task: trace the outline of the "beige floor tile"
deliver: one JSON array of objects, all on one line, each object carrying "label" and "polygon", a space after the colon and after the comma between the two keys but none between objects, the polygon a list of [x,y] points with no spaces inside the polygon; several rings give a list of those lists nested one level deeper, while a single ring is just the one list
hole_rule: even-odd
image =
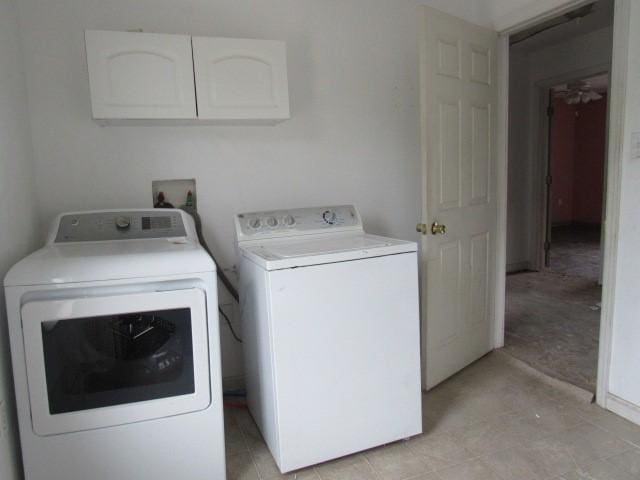
[{"label": "beige floor tile", "polygon": [[607,461],[612,464],[620,468],[634,476],[635,478],[640,479],[640,450],[634,449],[608,458]]},{"label": "beige floor tile", "polygon": [[316,466],[316,469],[322,480],[379,480],[377,476],[370,464],[361,453]]},{"label": "beige floor tile", "polygon": [[621,469],[604,460],[600,460],[586,466],[578,468],[561,476],[561,480],[636,480],[637,477],[632,476]]},{"label": "beige floor tile", "polygon": [[454,408],[441,411],[423,410],[423,430],[424,434],[437,434],[446,433],[478,422],[483,420],[482,418],[458,414]]},{"label": "beige floor tile", "polygon": [[439,386],[425,395],[423,395],[423,401],[422,410],[424,422],[424,433],[431,433],[440,432],[470,424],[484,419],[485,418],[472,411],[469,407],[468,399],[470,395],[461,391],[443,386],[443,389]]},{"label": "beige floor tile", "polygon": [[504,355],[494,354],[486,357],[423,396],[423,421],[425,433],[406,442],[400,442],[289,474],[281,475],[255,423],[246,409],[225,409],[225,435],[227,447],[229,480],[463,480],[489,479],[512,480],[580,480],[589,478],[593,480],[640,480],[640,451],[631,444],[640,445],[640,428],[621,418],[596,406],[576,400],[522,368],[504,359]]},{"label": "beige floor tile", "polygon": [[460,403],[457,410],[461,413],[473,418],[485,420],[508,413],[514,412],[524,408],[522,400],[523,395],[519,394],[510,387],[506,387],[495,390],[481,391],[471,395],[466,395]]},{"label": "beige floor tile", "polygon": [[410,479],[411,480],[441,480],[439,476],[438,477],[436,473],[429,473],[425,474],[419,475]]},{"label": "beige floor tile", "polygon": [[248,448],[245,442],[244,437],[238,425],[234,423],[226,423],[225,426],[225,441],[226,453],[228,456],[237,454],[242,452],[246,452]]},{"label": "beige floor tile", "polygon": [[406,443],[409,449],[424,459],[432,470],[437,470],[446,468],[469,460],[477,456],[460,444],[454,436],[448,433],[440,433],[442,434],[424,435],[411,439]]},{"label": "beige floor tile", "polygon": [[424,458],[412,451],[405,442],[399,442],[369,451],[364,453],[365,457],[376,472],[381,480],[404,480],[431,471],[431,467]]},{"label": "beige floor tile", "polygon": [[436,472],[438,476],[443,480],[501,480],[495,472],[482,461],[477,459],[465,463]]},{"label": "beige floor tile", "polygon": [[577,405],[577,413],[587,421],[633,444],[637,447],[640,447],[640,426],[634,424],[617,415],[602,408],[595,404],[589,404],[585,405]]},{"label": "beige floor tile", "polygon": [[247,409],[239,409],[234,412],[235,420],[242,432],[245,443],[249,449],[260,448],[266,445],[258,428]]},{"label": "beige floor tile", "polygon": [[511,448],[521,441],[522,437],[519,423],[520,417],[516,414],[498,416],[490,420],[481,422],[453,431],[452,434],[458,443],[473,453],[479,456],[493,453]]},{"label": "beige floor tile", "polygon": [[523,441],[540,439],[552,435],[557,434],[574,427],[584,422],[584,420],[576,414],[560,405],[543,403],[539,403],[522,412],[517,422],[517,432]]},{"label": "beige floor tile", "polygon": [[321,480],[318,474],[313,467],[307,469],[301,470],[284,474],[279,473],[275,475],[267,477],[262,477],[263,480]]},{"label": "beige floor tile", "polygon": [[492,454],[482,458],[482,461],[488,465],[502,480],[535,480],[539,477],[531,471],[532,465],[528,458],[518,450],[514,449],[508,449]]},{"label": "beige floor tile", "polygon": [[265,445],[261,445],[261,446],[251,449],[251,455],[261,478],[268,478],[280,475],[280,472],[276,463],[271,453]]},{"label": "beige floor tile", "polygon": [[572,470],[577,466],[571,454],[563,443],[555,436],[553,436],[527,443],[523,446],[515,447],[514,452],[526,462],[530,471],[534,473],[538,478],[552,478]]},{"label": "beige floor tile", "polygon": [[580,466],[593,463],[594,461],[630,450],[633,446],[594,426],[586,423],[577,426],[566,431],[558,437],[565,446],[572,456],[576,463]]},{"label": "beige floor tile", "polygon": [[286,474],[282,474],[266,445],[261,445],[251,450],[251,456],[258,472],[260,478],[264,480],[278,480],[282,479],[293,480],[318,480],[320,478],[313,467],[292,472]]},{"label": "beige floor tile", "polygon": [[227,480],[258,480],[260,478],[252,460],[251,455],[248,453],[242,453],[230,456],[227,459]]}]

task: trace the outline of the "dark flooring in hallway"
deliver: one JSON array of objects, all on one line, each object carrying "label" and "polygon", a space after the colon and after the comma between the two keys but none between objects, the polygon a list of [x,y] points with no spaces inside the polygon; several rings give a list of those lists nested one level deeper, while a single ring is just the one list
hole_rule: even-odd
[{"label": "dark flooring in hallway", "polygon": [[507,276],[507,296],[504,351],[547,374],[593,392],[596,385],[601,288],[598,283],[600,268],[600,234],[598,228],[559,227],[553,230],[550,267],[540,272],[523,272]]}]

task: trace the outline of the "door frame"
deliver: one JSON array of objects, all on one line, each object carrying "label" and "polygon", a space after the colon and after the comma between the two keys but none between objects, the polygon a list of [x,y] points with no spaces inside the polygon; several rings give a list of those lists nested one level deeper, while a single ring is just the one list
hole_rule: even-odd
[{"label": "door frame", "polygon": [[[529,261],[532,270],[541,270],[544,266],[544,246],[548,225],[547,199],[545,178],[547,174],[547,164],[549,152],[549,140],[548,133],[550,124],[547,112],[549,97],[549,91],[553,86],[605,73],[610,75],[611,67],[610,63],[603,63],[569,72],[556,76],[543,79],[534,83],[533,104],[537,106],[532,113],[532,128],[531,157],[533,161],[533,181],[532,203],[535,208],[535,215],[532,236],[535,240],[530,248]],[[605,156],[605,166],[608,152],[608,147]],[[602,187],[606,190],[606,185]]]},{"label": "door frame", "polygon": [[[613,321],[617,259],[617,240],[620,218],[620,197],[622,157],[622,143],[625,121],[624,117],[627,87],[626,69],[629,40],[629,26],[630,0],[614,0],[612,59],[610,73],[611,79],[609,91],[608,145],[606,173],[606,218],[604,242],[607,246],[602,267],[603,275],[603,285],[596,400],[601,407],[608,408],[612,402],[608,390],[611,357],[612,325]],[[542,13],[533,7],[521,12],[517,18],[503,19],[496,22],[500,34],[498,50],[498,84],[499,88],[497,129],[498,133],[496,153],[498,169],[497,176],[497,203],[498,209],[496,271],[494,342],[495,349],[504,346],[506,263],[508,141],[509,35],[590,2],[579,0],[552,6]]]}]

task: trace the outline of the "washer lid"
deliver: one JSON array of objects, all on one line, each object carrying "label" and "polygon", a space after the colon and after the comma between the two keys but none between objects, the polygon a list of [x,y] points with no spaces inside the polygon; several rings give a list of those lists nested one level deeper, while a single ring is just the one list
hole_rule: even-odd
[{"label": "washer lid", "polygon": [[241,245],[241,250],[244,256],[267,270],[273,270],[345,261],[417,251],[417,243],[366,234],[330,234],[325,236],[313,235],[290,238],[286,240],[273,240],[251,245]]}]

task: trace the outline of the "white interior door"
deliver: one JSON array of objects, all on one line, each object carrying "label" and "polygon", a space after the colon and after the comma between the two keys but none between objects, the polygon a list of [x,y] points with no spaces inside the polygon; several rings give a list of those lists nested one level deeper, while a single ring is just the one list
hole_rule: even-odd
[{"label": "white interior door", "polygon": [[423,223],[417,227],[424,235],[422,245],[422,322],[424,373],[423,386],[430,388],[436,385],[492,349],[495,241],[497,209],[494,178],[496,171],[495,136],[496,114],[496,52],[497,36],[494,32],[471,24],[428,7],[422,7],[421,46],[421,120],[423,163]]}]

